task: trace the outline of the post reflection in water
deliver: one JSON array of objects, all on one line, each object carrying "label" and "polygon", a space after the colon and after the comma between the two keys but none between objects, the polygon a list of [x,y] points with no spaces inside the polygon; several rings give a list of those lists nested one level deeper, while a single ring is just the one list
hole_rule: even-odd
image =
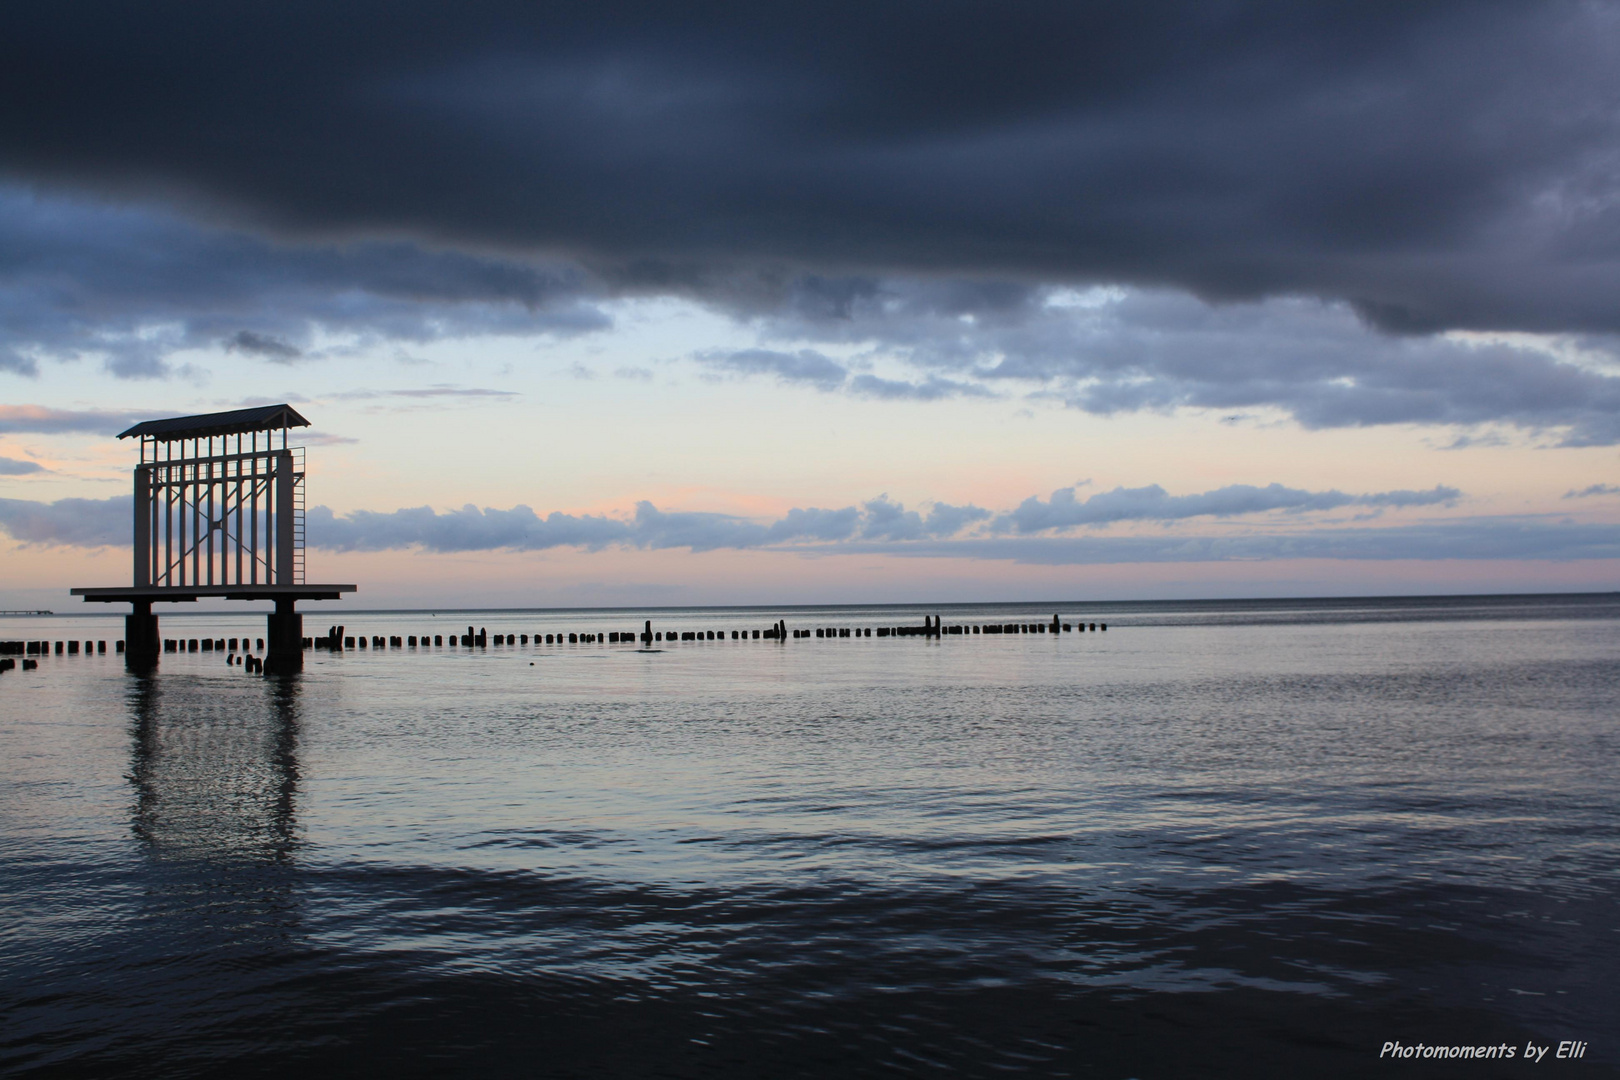
[{"label": "post reflection in water", "polygon": [[130,826],[152,875],[153,897],[167,919],[179,919],[198,947],[212,945],[237,951],[287,936],[297,924],[296,872],[300,679],[293,675],[246,684],[260,693],[221,693],[191,680],[152,675],[134,678],[129,700],[132,723],[132,765],[128,775],[135,790]]}]

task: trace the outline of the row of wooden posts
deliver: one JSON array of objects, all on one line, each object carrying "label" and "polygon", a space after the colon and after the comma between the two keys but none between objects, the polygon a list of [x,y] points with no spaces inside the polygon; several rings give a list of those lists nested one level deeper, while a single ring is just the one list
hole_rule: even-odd
[{"label": "row of wooden posts", "polygon": [[[107,640],[46,640],[30,641],[0,641],[0,673],[16,668],[15,656],[24,656],[23,670],[37,669],[37,661],[29,657],[54,656],[105,655],[108,651]],[[264,638],[243,638],[164,639],[163,646],[164,653],[222,652],[226,654],[226,663],[246,666],[249,670],[262,671],[262,658],[251,655],[253,651],[263,653],[265,646]],[[118,640],[113,643],[115,654],[125,653],[126,641]],[[305,638],[305,647],[311,647],[312,640]]]},{"label": "row of wooden posts", "polygon": [[[1012,623],[944,624],[939,616],[927,616],[921,625],[866,627],[823,626],[790,630],[783,619],[765,628],[654,631],[648,619],[642,631],[570,632],[489,635],[485,629],[468,626],[465,634],[347,636],[343,626],[331,626],[327,635],[301,639],[304,648],[336,651],[395,648],[516,646],[533,645],[592,644],[660,644],[692,641],[822,639],[1028,634],[1107,631],[1107,623],[1063,622],[1055,614],[1050,622]],[[262,671],[263,663],[264,639],[236,638],[163,639],[163,653],[224,652],[227,664],[240,665],[251,671]],[[0,673],[16,667],[12,656],[76,656],[108,653],[108,641],[57,641],[0,641]],[[124,653],[125,641],[114,641],[114,652]],[[25,671],[36,666],[36,660],[24,660]]]},{"label": "row of wooden posts", "polygon": [[486,629],[469,626],[464,634],[349,636],[344,626],[332,626],[325,636],[314,638],[313,647],[333,651],[400,648],[445,647],[479,648],[522,645],[537,645],[583,644],[642,644],[727,640],[770,640],[916,636],[933,637],[981,634],[1059,633],[1077,631],[1106,631],[1107,623],[1064,623],[1055,614],[1050,623],[943,624],[939,616],[926,617],[922,625],[883,627],[819,627],[790,630],[782,619],[767,628],[669,631],[654,631],[648,619],[642,631],[570,632],[489,635]]},{"label": "row of wooden posts", "polygon": [[[53,641],[0,641],[0,656],[27,656],[50,655],[53,650]],[[63,641],[59,640],[54,642],[54,655],[79,655],[81,651],[81,642],[77,640]],[[86,640],[82,642],[82,651],[84,655],[107,654],[107,641]],[[115,643],[117,653],[124,652],[124,642],[120,640]]]},{"label": "row of wooden posts", "polygon": [[[51,655],[54,647],[54,654],[60,656],[80,656],[82,646],[83,655],[106,654],[108,642],[89,640],[56,641],[8,640],[0,642],[0,674],[17,668],[16,656],[23,656],[22,667],[23,671],[34,670],[38,667],[38,661],[35,657]],[[124,652],[124,641],[116,641],[116,653]]]}]

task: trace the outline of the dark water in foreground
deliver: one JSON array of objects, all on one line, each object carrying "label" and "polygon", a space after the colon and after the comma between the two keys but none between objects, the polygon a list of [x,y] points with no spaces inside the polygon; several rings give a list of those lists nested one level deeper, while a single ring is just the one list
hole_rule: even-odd
[{"label": "dark water in foreground", "polygon": [[[167,656],[156,678],[125,676],[116,657],[47,658],[38,672],[0,674],[0,1070],[22,1075],[253,1075],[794,1076],[1615,1075],[1620,1042],[1620,597],[1094,606],[1108,634],[673,644],[656,653],[588,645],[314,655],[303,677],[274,682],[226,669],[215,654]],[[632,630],[646,613],[344,615],[349,634]],[[923,608],[653,613],[662,629],[884,625],[917,620]],[[1514,1045],[1510,1062],[1380,1061],[1383,1042]],[[115,619],[0,620],[0,637],[117,638]],[[258,617],[164,615],[166,636],[263,634]],[[946,623],[1049,618],[1053,607],[943,607]],[[1556,1061],[1559,1040],[1589,1042],[1584,1060]],[[1526,1041],[1552,1048],[1538,1065],[1522,1061]],[[306,631],[336,620],[312,604]]]}]

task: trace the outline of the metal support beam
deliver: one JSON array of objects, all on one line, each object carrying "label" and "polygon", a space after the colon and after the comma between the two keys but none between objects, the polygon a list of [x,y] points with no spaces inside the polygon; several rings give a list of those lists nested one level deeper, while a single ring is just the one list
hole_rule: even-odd
[{"label": "metal support beam", "polygon": [[296,482],[293,454],[284,448],[275,455],[276,545],[275,584],[292,584],[295,580],[294,511],[295,507],[294,488]]},{"label": "metal support beam", "polygon": [[133,562],[133,583],[137,586],[151,585],[152,580],[152,561],[151,542],[152,538],[151,473],[147,465],[143,464],[134,469]]}]

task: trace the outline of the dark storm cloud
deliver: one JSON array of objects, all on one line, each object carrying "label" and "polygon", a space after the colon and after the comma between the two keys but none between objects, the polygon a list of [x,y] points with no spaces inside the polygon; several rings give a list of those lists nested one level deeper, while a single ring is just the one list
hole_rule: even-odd
[{"label": "dark storm cloud", "polygon": [[183,201],[203,213],[293,235],[410,236],[448,245],[548,251],[584,260],[620,282],[666,291],[715,289],[730,273],[766,289],[750,265],[1164,284],[1216,299],[1304,293],[1349,301],[1369,320],[1400,333],[1461,326],[1546,330],[1617,329],[1616,109],[1615,8],[1611,3],[1121,3],[919,4],[712,5],[460,3],[115,4],[8,4],[0,14],[0,167],[26,180]]},{"label": "dark storm cloud", "polygon": [[[317,361],[333,337],[407,342],[485,333],[570,333],[607,326],[599,301],[628,294],[684,295],[760,329],[763,347],[716,360],[720,368],[879,399],[913,402],[1033,391],[1093,415],[1143,410],[1276,408],[1308,427],[1405,423],[1554,430],[1570,445],[1620,442],[1620,379],[1507,343],[1468,346],[1422,334],[1445,327],[1586,334],[1588,350],[1614,356],[1620,296],[1620,12],[1614,3],[1112,3],[707,5],[458,3],[122,4],[68,1],[0,6],[0,237],[0,371],[30,376],[43,360],[94,356],[125,378],[171,375],[175,352],[212,345],[270,362]],[[854,371],[815,348],[837,341],[911,362],[915,376]],[[1129,286],[1104,309],[1049,306],[1053,284]]]},{"label": "dark storm cloud", "polygon": [[173,214],[39,196],[13,187],[0,189],[0,368],[33,375],[39,358],[103,357],[109,370],[122,377],[157,377],[170,373],[168,356],[179,349],[216,346],[280,364],[308,358],[318,331],[368,340],[421,341],[471,334],[570,334],[606,328],[611,323],[595,304],[583,273],[554,264],[434,250],[397,240],[301,246],[277,243],[248,233],[200,226]]}]

